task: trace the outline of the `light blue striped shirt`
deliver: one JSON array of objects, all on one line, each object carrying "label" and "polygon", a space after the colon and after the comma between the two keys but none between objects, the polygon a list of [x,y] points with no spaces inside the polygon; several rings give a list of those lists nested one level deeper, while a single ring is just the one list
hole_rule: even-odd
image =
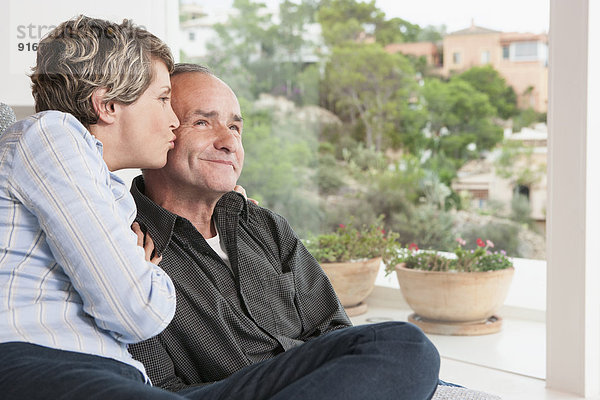
[{"label": "light blue striped shirt", "polygon": [[0,342],[27,342],[58,349],[109,357],[136,367],[145,374],[142,364],[134,360],[127,351],[127,344],[147,339],[161,332],[172,319],[175,309],[175,290],[169,277],[158,267],[144,259],[144,253],[130,227],[136,215],[135,203],[123,181],[109,171],[102,157],[102,144],[86,130],[84,126],[71,115],[55,111],[45,111],[19,122],[3,133],[0,139]]}]

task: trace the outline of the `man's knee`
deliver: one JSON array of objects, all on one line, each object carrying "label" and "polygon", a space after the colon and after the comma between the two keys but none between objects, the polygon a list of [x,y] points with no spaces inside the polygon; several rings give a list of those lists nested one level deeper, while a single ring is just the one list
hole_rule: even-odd
[{"label": "man's knee", "polygon": [[391,357],[399,357],[404,361],[413,360],[432,365],[439,365],[439,353],[433,344],[420,328],[412,324],[405,322],[386,322],[369,325],[365,325],[366,329],[371,331],[371,335],[366,335],[378,352],[387,354]]},{"label": "man's knee", "polygon": [[393,363],[413,362],[432,366],[439,365],[439,355],[435,347],[419,327],[409,323],[395,321],[372,324],[361,325],[342,329],[331,333],[313,343],[313,347],[306,347],[306,349],[311,348],[319,353],[324,352],[337,356],[349,354],[377,355]]},{"label": "man's knee", "polygon": [[429,342],[428,339],[420,328],[408,322],[390,321],[391,322],[386,322],[368,325],[364,325],[364,327],[372,332],[374,340],[381,341],[386,341],[397,342],[401,341],[418,343],[426,341]]}]

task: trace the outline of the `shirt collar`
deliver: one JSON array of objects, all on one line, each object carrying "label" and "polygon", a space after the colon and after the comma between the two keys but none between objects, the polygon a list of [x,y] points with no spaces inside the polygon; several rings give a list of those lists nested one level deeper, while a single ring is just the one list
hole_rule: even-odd
[{"label": "shirt collar", "polygon": [[[140,175],[133,180],[131,188],[131,193],[135,201],[138,211],[137,219],[140,224],[147,229],[153,240],[158,254],[163,254],[172,237],[176,222],[178,218],[183,218],[165,209],[157,204],[145,195],[145,187],[143,177]],[[225,194],[219,200],[215,207],[215,213],[222,213],[238,215],[245,221],[248,221],[249,216],[248,209],[248,202],[242,194],[233,191]]]},{"label": "shirt collar", "polygon": [[172,236],[175,224],[178,216],[165,209],[154,202],[144,194],[145,188],[143,177],[141,175],[133,179],[130,191],[135,201],[138,211],[137,220],[149,233],[155,245],[156,253],[163,254]]},{"label": "shirt collar", "polygon": [[215,213],[222,212],[229,214],[235,214],[240,216],[244,221],[248,221],[249,216],[248,209],[248,202],[245,197],[241,194],[232,190],[231,192],[225,193],[217,203],[215,207]]}]

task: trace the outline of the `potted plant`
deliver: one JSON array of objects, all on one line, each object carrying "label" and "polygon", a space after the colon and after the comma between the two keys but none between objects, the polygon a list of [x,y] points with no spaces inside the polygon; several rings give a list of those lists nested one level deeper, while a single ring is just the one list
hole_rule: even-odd
[{"label": "potted plant", "polygon": [[337,295],[349,316],[359,315],[367,311],[367,306],[363,302],[369,294],[373,291],[376,277],[380,268],[383,255],[396,247],[397,234],[390,232],[386,234],[381,217],[375,223],[357,229],[352,222],[345,224],[340,224],[335,232],[315,236],[305,241],[306,247],[321,265],[330,280]]},{"label": "potted plant", "polygon": [[514,267],[504,251],[492,251],[494,244],[488,240],[477,239],[477,247],[473,250],[464,249],[466,242],[459,237],[453,255],[432,251],[419,251],[418,246],[413,243],[407,247],[387,254],[386,273],[395,271],[405,300],[415,313],[409,317],[409,321],[415,323],[428,333],[460,335],[471,335],[493,333],[500,330],[502,321],[496,313],[504,303],[514,272]]}]

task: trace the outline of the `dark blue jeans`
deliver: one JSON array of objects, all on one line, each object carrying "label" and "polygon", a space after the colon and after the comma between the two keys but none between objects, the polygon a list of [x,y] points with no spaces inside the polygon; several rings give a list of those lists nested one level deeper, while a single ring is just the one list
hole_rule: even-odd
[{"label": "dark blue jeans", "polygon": [[279,400],[310,399],[383,399],[408,400],[431,399],[438,384],[439,356],[437,350],[418,328],[410,324],[399,322],[389,322],[348,328],[329,333],[270,359],[245,368],[222,381],[173,393],[143,384],[141,374],[134,368],[113,360],[95,356],[56,350],[24,343],[0,343],[0,392],[4,399],[73,399],[100,400],[151,399],[224,399],[247,400],[270,399]]}]

